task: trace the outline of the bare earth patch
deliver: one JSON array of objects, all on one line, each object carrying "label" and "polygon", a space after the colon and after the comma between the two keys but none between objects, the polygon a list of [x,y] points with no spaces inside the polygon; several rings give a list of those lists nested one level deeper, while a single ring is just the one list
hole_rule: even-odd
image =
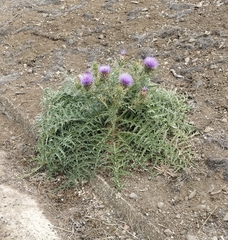
[{"label": "bare earth patch", "polygon": [[27,195],[19,192],[17,190],[6,185],[0,185],[1,199],[1,206],[0,204],[1,212],[0,216],[1,220],[1,237],[8,239],[43,239],[52,240],[59,239],[53,228],[50,223],[43,214],[41,209],[37,205],[36,201]]},{"label": "bare earth patch", "polygon": [[[228,189],[227,185],[228,133],[227,121],[228,61],[228,0],[210,1],[153,1],[95,0],[91,1],[63,0],[2,0],[0,12],[0,61],[1,65],[0,82],[0,109],[7,115],[1,114],[0,121],[0,153],[7,153],[7,160],[3,162],[1,156],[1,191],[12,196],[11,191],[16,188],[15,198],[4,203],[7,198],[0,205],[1,224],[0,239],[7,239],[33,239],[32,222],[25,224],[27,228],[22,227],[20,219],[12,219],[6,224],[7,214],[13,214],[12,204],[20,198],[17,194],[23,194],[24,201],[31,195],[36,201],[51,224],[44,223],[50,228],[50,239],[57,234],[59,239],[156,239],[148,232],[142,232],[142,223],[139,228],[137,224],[121,214],[121,210],[106,204],[105,200],[98,197],[100,192],[88,183],[80,188],[56,192],[54,191],[61,181],[61,176],[57,179],[47,182],[43,172],[23,178],[18,178],[32,170],[33,164],[29,161],[33,155],[34,137],[28,127],[40,111],[40,103],[44,89],[48,87],[59,88],[67,75],[76,77],[90,66],[94,60],[104,64],[117,55],[124,49],[127,51],[127,58],[141,58],[147,55],[154,55],[159,61],[159,71],[154,81],[168,89],[175,88],[179,94],[187,94],[193,109],[188,119],[196,128],[199,134],[192,140],[192,146],[196,154],[193,167],[181,173],[175,173],[167,166],[160,166],[157,170],[158,176],[152,177],[142,172],[134,173],[124,179],[125,187],[119,195],[123,198],[144,217],[145,225],[150,222],[158,231],[160,239],[215,240],[228,240]],[[19,200],[17,211],[27,219],[26,211]],[[13,223],[17,224],[20,232],[11,230],[16,229]],[[32,206],[36,208],[36,203],[32,199]],[[22,233],[28,234],[20,237]],[[12,233],[12,238],[7,235]],[[7,118],[12,118],[13,122]]]}]

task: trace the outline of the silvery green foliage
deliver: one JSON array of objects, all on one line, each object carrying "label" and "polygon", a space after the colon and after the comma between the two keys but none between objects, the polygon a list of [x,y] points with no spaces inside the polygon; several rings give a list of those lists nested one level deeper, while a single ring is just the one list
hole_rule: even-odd
[{"label": "silvery green foliage", "polygon": [[[189,162],[190,150],[188,139],[191,129],[185,122],[185,114],[188,109],[185,98],[179,96],[173,91],[168,91],[155,84],[151,80],[156,72],[145,67],[142,61],[126,61],[123,57],[119,60],[114,61],[107,75],[99,72],[99,66],[95,63],[90,71],[93,76],[93,82],[89,85],[83,85],[79,79],[68,79],[66,84],[57,92],[46,88],[42,104],[42,112],[37,121],[39,132],[37,147],[39,165],[44,165],[51,176],[63,173],[71,181],[81,181],[89,178],[96,173],[102,173],[109,174],[117,187],[121,188],[121,176],[131,170],[140,168],[149,170],[158,165],[168,165],[177,170],[184,168]],[[134,83],[127,85],[122,85],[118,77],[123,73],[128,73],[132,78]]]}]

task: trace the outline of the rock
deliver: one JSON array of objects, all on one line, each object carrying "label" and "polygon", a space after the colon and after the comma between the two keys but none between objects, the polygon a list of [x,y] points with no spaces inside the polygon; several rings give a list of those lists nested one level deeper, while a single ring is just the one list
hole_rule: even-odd
[{"label": "rock", "polygon": [[197,206],[196,209],[199,210],[206,210],[207,208],[207,206],[203,204],[201,204]]},{"label": "rock", "polygon": [[48,16],[48,14],[44,13],[41,15],[45,18],[49,17]]},{"label": "rock", "polygon": [[138,195],[134,193],[130,193],[129,198],[137,200],[135,199],[138,199]]},{"label": "rock", "polygon": [[200,2],[196,4],[195,5],[196,8],[200,8],[203,7],[203,1]]},{"label": "rock", "polygon": [[124,226],[124,230],[129,230],[130,228],[131,227],[125,224]]},{"label": "rock", "polygon": [[145,47],[144,49],[143,47],[140,53],[140,57],[143,59],[148,56],[154,56],[155,53],[153,49],[149,47]]},{"label": "rock", "polygon": [[214,129],[208,126],[207,126],[204,131],[206,133],[213,131]]},{"label": "rock", "polygon": [[196,189],[194,189],[190,194],[188,197],[188,201],[189,200],[195,197],[196,193]]},{"label": "rock", "polygon": [[191,235],[189,234],[186,236],[186,240],[199,240],[197,236]]},{"label": "rock", "polygon": [[211,32],[210,31],[205,31],[205,35],[209,35],[207,36],[211,35]]},{"label": "rock", "polygon": [[222,118],[224,119],[221,119],[221,122],[227,123],[227,119],[226,118]]},{"label": "rock", "polygon": [[201,80],[198,80],[195,85],[196,87],[197,88],[198,88],[205,83]]},{"label": "rock", "polygon": [[227,212],[223,219],[223,221],[228,221],[228,212]]},{"label": "rock", "polygon": [[222,189],[219,190],[210,192],[211,195],[215,195],[221,193],[222,191]]},{"label": "rock", "polygon": [[170,70],[174,76],[174,77],[179,78],[183,78],[183,76],[176,73],[177,72],[173,69],[170,69]]},{"label": "rock", "polygon": [[159,209],[163,208],[164,204],[163,202],[158,202],[157,206]]},{"label": "rock", "polygon": [[172,236],[173,234],[173,232],[169,229],[165,229],[164,232],[165,235],[168,236]]},{"label": "rock", "polygon": [[211,193],[215,188],[213,184],[211,184],[208,189],[208,193]]},{"label": "rock", "polygon": [[189,41],[189,43],[195,42],[197,40],[193,38],[190,38]]},{"label": "rock", "polygon": [[189,63],[190,59],[191,58],[187,57],[185,59],[185,64],[187,65]]},{"label": "rock", "polygon": [[4,85],[3,84],[15,81],[20,78],[20,74],[16,73],[15,73],[11,75],[6,75],[1,77],[0,80],[0,85]]},{"label": "rock", "polygon": [[103,39],[104,37],[104,35],[102,34],[98,36],[99,39]]},{"label": "rock", "polygon": [[215,235],[214,237],[213,235],[212,240],[218,240],[218,239]]}]

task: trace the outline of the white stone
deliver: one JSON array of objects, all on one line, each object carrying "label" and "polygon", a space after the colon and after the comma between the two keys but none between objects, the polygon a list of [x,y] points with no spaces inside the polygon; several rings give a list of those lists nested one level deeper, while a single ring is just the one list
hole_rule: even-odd
[{"label": "white stone", "polygon": [[223,221],[228,221],[228,212],[227,212],[223,219]]},{"label": "white stone", "polygon": [[157,207],[160,209],[164,207],[164,203],[162,202],[158,202]]},{"label": "white stone", "polygon": [[173,232],[169,229],[165,229],[164,232],[166,236],[172,236],[173,234]]},{"label": "white stone", "polygon": [[134,193],[130,193],[129,198],[134,199],[138,199],[138,195]]},{"label": "white stone", "polygon": [[199,240],[197,236],[191,235],[189,234],[186,236],[186,240]]}]

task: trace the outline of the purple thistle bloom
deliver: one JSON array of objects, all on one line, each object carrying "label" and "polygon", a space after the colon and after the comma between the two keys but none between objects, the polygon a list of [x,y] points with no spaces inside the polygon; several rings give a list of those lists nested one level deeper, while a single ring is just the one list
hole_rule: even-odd
[{"label": "purple thistle bloom", "polygon": [[91,73],[87,71],[88,72],[86,72],[80,76],[80,81],[82,85],[86,86],[91,85],[93,81],[93,77]]},{"label": "purple thistle bloom", "polygon": [[127,87],[132,85],[133,83],[133,79],[131,75],[127,73],[122,73],[121,75],[120,73],[119,79],[121,84],[122,84]]},{"label": "purple thistle bloom", "polygon": [[148,88],[146,86],[145,85],[142,89],[141,95],[142,94],[144,97],[147,93]]},{"label": "purple thistle bloom", "polygon": [[142,92],[147,92],[148,89],[145,85],[142,89]]},{"label": "purple thistle bloom", "polygon": [[125,56],[126,54],[126,50],[122,50],[121,52],[121,56]]},{"label": "purple thistle bloom", "polygon": [[153,69],[157,67],[158,66],[158,62],[155,58],[151,57],[146,57],[144,60],[144,62],[145,66],[149,69]]},{"label": "purple thistle bloom", "polygon": [[100,65],[98,69],[100,73],[104,75],[108,74],[111,70],[110,66],[108,65],[101,65],[101,67]]}]

